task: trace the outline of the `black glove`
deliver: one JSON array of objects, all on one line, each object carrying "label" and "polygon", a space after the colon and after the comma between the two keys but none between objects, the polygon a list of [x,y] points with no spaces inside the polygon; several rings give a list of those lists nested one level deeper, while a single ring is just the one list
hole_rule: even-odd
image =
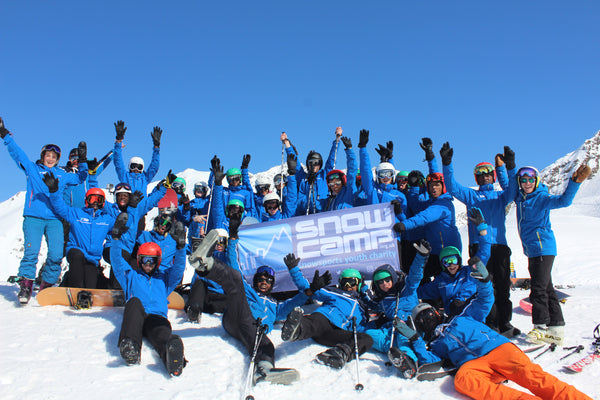
[{"label": "black glove", "polygon": [[156,126],[153,129],[152,133],[151,131],[151,136],[153,141],[153,145],[158,148],[160,147],[161,136],[162,134],[162,130],[160,127]]},{"label": "black glove", "polygon": [[408,326],[403,320],[398,317],[396,317],[393,322],[394,326],[395,326],[399,333],[411,341],[416,341],[419,337],[418,332]]},{"label": "black glove", "polygon": [[345,136],[342,136],[341,139],[345,147],[345,149],[351,149],[352,147],[352,143],[350,138]]},{"label": "black glove", "polygon": [[364,129],[360,131],[359,135],[360,135],[358,147],[361,148],[367,147],[365,146],[367,145],[369,138],[369,131]]},{"label": "black glove", "polygon": [[183,210],[188,212],[191,206],[190,203],[190,200],[187,194],[184,193],[179,197],[178,202],[181,205],[183,205]]},{"label": "black glove", "polygon": [[392,153],[393,153],[393,149],[394,145],[393,146],[393,141],[389,140],[391,141],[386,142],[386,146],[388,150]]},{"label": "black glove", "polygon": [[432,248],[430,244],[427,240],[423,239],[419,239],[418,241],[413,244],[413,245],[417,251],[417,252],[423,256],[428,256],[431,252]]},{"label": "black glove", "polygon": [[323,275],[319,275],[319,271],[315,270],[314,276],[309,288],[310,290],[313,294],[320,289],[327,286],[331,283],[332,277],[329,271],[326,271]]},{"label": "black glove", "polygon": [[186,231],[184,226],[181,221],[176,221],[173,225],[172,229],[170,229],[170,233],[171,237],[175,240],[176,244],[176,249],[179,250],[184,248],[186,244]]},{"label": "black glove", "polygon": [[173,174],[171,169],[170,169],[165,180],[164,186],[168,188],[171,188],[171,186],[175,179],[177,179],[177,175]]},{"label": "black glove", "polygon": [[394,157],[392,151],[388,148],[380,144],[378,148],[375,149],[376,151],[380,156],[380,162],[387,162]]},{"label": "black glove", "polygon": [[78,153],[79,163],[87,163],[87,145],[85,141],[81,141],[78,145],[77,151]]},{"label": "black glove", "polygon": [[231,214],[231,215],[229,219],[229,238],[234,239],[238,238],[238,234],[239,228],[241,224],[241,215],[237,214]]},{"label": "black glove", "polygon": [[488,271],[486,267],[478,256],[476,256],[469,259],[468,263],[471,268],[471,271],[470,275],[474,278],[479,280],[483,282],[489,282],[490,278]]},{"label": "black glove", "polygon": [[306,179],[309,185],[313,185],[316,181],[317,175],[311,171],[310,171]]},{"label": "black glove", "polygon": [[211,160],[211,168],[214,169],[218,166],[220,166],[220,159],[219,159],[216,154]]},{"label": "black glove", "polygon": [[432,141],[429,137],[425,137],[423,138],[422,139],[422,143],[421,141],[420,146],[425,152],[425,157],[427,161],[432,161],[435,157],[435,156],[432,149],[433,145]]},{"label": "black glove", "polygon": [[403,211],[401,202],[397,199],[395,199],[391,201],[392,206],[393,205],[395,214],[401,214]]},{"label": "black glove", "polygon": [[450,147],[449,142],[445,142],[440,150],[440,154],[442,159],[442,165],[447,166],[451,164],[453,155],[453,149]]},{"label": "black glove", "polygon": [[99,163],[96,158],[88,160],[87,159],[88,169],[88,174],[90,175],[94,175],[96,174]]},{"label": "black glove", "polygon": [[121,212],[117,217],[113,227],[111,231],[111,234],[112,238],[118,240],[122,235],[123,234],[128,231],[128,229],[127,224],[129,216],[126,212]]},{"label": "black glove", "polygon": [[144,197],[143,193],[141,191],[137,190],[130,194],[129,199],[128,206],[134,208],[138,207],[137,206]]},{"label": "black glove", "polygon": [[472,222],[476,227],[480,225],[485,223],[485,220],[480,209],[476,207],[473,207],[469,209],[468,214],[468,220]]},{"label": "black glove", "polygon": [[289,155],[288,153],[287,159],[288,175],[295,175],[297,166],[297,159],[296,155],[290,153]]},{"label": "black glove", "polygon": [[292,253],[288,253],[284,258],[284,262],[289,271],[290,270],[297,266],[301,259],[300,258],[296,258],[294,254]]},{"label": "black glove", "polygon": [[424,177],[421,171],[415,170],[414,170],[409,173],[408,177],[407,182],[410,187],[415,187],[420,186]]},{"label": "black glove", "polygon": [[58,191],[58,187],[59,187],[58,183],[58,179],[56,178],[52,172],[48,172],[44,175],[43,180],[44,182],[48,187],[50,193],[54,193]]},{"label": "black glove", "polygon": [[214,184],[218,186],[221,186],[225,175],[223,167],[218,162],[215,167],[216,168],[211,169],[214,179]]},{"label": "black glove", "polygon": [[394,223],[393,230],[399,233],[402,233],[406,231],[406,227],[405,226],[402,222],[399,222],[395,224]]},{"label": "black glove", "polygon": [[242,159],[241,169],[247,169],[249,165],[251,159],[251,155],[250,154],[247,154],[243,155],[243,161]]},{"label": "black glove", "polygon": [[122,141],[124,138],[125,133],[127,128],[124,125],[124,121],[120,120],[115,123],[114,124],[116,132],[116,141]]},{"label": "black glove", "polygon": [[515,168],[516,167],[515,158],[515,152],[508,146],[504,146],[504,150],[503,159],[506,166],[507,170],[511,170]]},{"label": "black glove", "polygon": [[9,131],[6,129],[2,118],[0,116],[0,136],[3,140],[5,138],[8,133],[9,135]]}]

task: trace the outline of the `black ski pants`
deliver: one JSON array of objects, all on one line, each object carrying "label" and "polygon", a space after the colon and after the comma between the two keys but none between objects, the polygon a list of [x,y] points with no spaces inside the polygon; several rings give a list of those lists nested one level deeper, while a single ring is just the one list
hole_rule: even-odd
[{"label": "black ski pants", "polygon": [[140,300],[136,297],[132,297],[125,305],[119,338],[119,345],[123,339],[128,338],[133,340],[141,346],[143,337],[148,339],[163,361],[166,362],[166,347],[168,341],[172,335],[172,330],[171,325],[168,319],[162,316],[154,314],[147,314]]},{"label": "black ski pants", "polygon": [[[338,344],[346,344],[352,349],[352,353],[348,355],[349,361],[355,357],[355,347],[353,331],[348,331],[340,328],[331,323],[327,317],[320,313],[316,312],[312,314],[303,316],[300,325],[300,332],[299,337],[295,340],[301,340],[311,338],[320,344],[328,347],[332,347]],[[373,339],[367,333],[357,333],[357,342],[359,355],[363,354],[371,348],[373,344]]]},{"label": "black ski pants", "polygon": [[439,260],[439,255],[435,255],[431,254],[428,259],[426,265],[425,263],[423,277],[421,281],[420,285],[430,282],[432,278],[438,275],[442,272],[441,264]]},{"label": "black ski pants", "polygon": [[400,258],[401,264],[401,268],[404,273],[407,274],[409,273],[409,269],[413,262],[417,252],[415,247],[412,245],[416,242],[407,240],[402,240],[400,248],[401,253]]},{"label": "black ski pants", "polygon": [[207,282],[199,278],[192,286],[188,298],[186,306],[186,310],[190,308],[198,310],[201,313],[207,313],[211,314],[216,313],[222,313],[225,311],[227,304],[227,296],[226,294],[210,291]]},{"label": "black ski pants", "polygon": [[77,288],[89,288],[93,289],[97,288],[99,276],[100,272],[97,265],[87,260],[81,250],[72,247],[67,254],[67,260],[69,264],[69,268],[66,274],[66,283],[62,286]]},{"label": "black ski pants", "polygon": [[530,299],[532,306],[532,320],[533,324],[545,324],[549,326],[564,326],[565,324],[560,304],[554,288],[551,276],[552,269],[555,256],[551,255],[532,257],[528,259],[529,263],[528,266],[531,279],[531,286]]},{"label": "black ski pants", "polygon": [[[506,245],[498,244],[491,245],[491,252],[489,260],[486,267],[490,275],[494,290],[494,304],[486,320],[487,325],[502,332],[508,327],[512,318],[512,303],[510,299],[511,282],[510,277],[510,257],[512,253],[510,248]],[[478,248],[478,244],[469,246],[469,254],[472,258],[477,252]]]},{"label": "black ski pants", "polygon": [[[225,309],[223,313],[222,323],[225,330],[233,337],[239,340],[245,347],[249,355],[253,354],[254,346],[258,330],[257,321],[253,316],[246,297],[242,276],[240,272],[228,266],[218,259],[214,258],[214,263],[212,268],[205,277],[222,286],[226,295]],[[274,346],[265,332],[261,337],[258,347],[255,362],[266,360],[275,365]]]}]

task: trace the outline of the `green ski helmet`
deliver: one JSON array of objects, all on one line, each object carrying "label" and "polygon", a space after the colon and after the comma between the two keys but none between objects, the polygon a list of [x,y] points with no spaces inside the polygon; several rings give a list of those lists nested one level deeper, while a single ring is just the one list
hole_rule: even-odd
[{"label": "green ski helmet", "polygon": [[242,174],[240,169],[238,168],[230,168],[229,170],[228,168],[226,175],[228,184],[231,185],[232,185],[232,179],[239,176],[240,184],[241,186],[242,182]]},{"label": "green ski helmet", "polygon": [[339,277],[338,284],[339,282],[339,287],[343,289],[345,285],[341,282],[349,278],[356,278],[358,281],[358,288],[359,292],[362,286],[363,280],[361,273],[357,270],[352,268],[348,268],[344,270],[343,270]]},{"label": "green ski helmet", "polygon": [[459,267],[462,266],[462,262],[461,253],[456,247],[451,246],[447,246],[442,249],[439,255],[440,264],[444,270],[446,269],[443,265],[442,260],[447,257],[450,256],[456,256],[458,259],[458,263]]},{"label": "green ski helmet", "polygon": [[183,194],[185,192],[186,188],[186,183],[185,179],[181,177],[177,177],[172,183],[171,186],[174,191],[179,194]]},{"label": "green ski helmet", "polygon": [[228,201],[226,209],[226,216],[229,216],[229,210],[230,206],[238,206],[241,208],[242,212],[243,213],[245,209],[244,204],[240,199],[234,198]]}]

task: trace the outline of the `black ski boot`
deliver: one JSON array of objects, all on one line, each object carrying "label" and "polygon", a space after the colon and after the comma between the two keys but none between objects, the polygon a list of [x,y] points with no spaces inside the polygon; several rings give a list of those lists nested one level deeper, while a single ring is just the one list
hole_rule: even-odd
[{"label": "black ski boot", "polygon": [[141,346],[132,339],[130,338],[125,338],[121,340],[119,346],[120,354],[127,364],[128,365],[139,364],[141,357]]},{"label": "black ski boot", "polygon": [[272,384],[279,384],[288,385],[300,379],[299,373],[296,369],[290,368],[275,368],[271,362],[263,360],[256,365],[253,378],[253,385],[265,381],[269,382]]},{"label": "black ski boot", "polygon": [[281,332],[281,337],[283,341],[296,341],[300,334],[300,328],[301,320],[303,316],[303,309],[300,307],[295,307],[288,315],[283,325]]},{"label": "black ski boot", "polygon": [[397,348],[393,347],[389,349],[388,355],[389,359],[393,366],[397,368],[400,372],[401,376],[406,379],[412,379],[417,373],[417,366],[414,360],[404,352]]},{"label": "black ski boot", "polygon": [[502,335],[508,338],[516,337],[517,336],[521,334],[521,331],[510,323],[506,323],[499,327],[499,330]]},{"label": "black ski boot", "polygon": [[317,362],[331,367],[337,369],[342,369],[350,358],[350,354],[352,353],[352,348],[346,344],[337,344],[337,345],[317,355]]},{"label": "black ski boot", "polygon": [[175,376],[180,376],[186,364],[186,361],[184,355],[184,346],[181,338],[177,335],[172,335],[167,343],[166,350],[166,359],[165,364],[168,371],[170,375]]},{"label": "black ski boot", "polygon": [[22,278],[19,282],[20,290],[18,294],[18,298],[21,305],[24,305],[28,303],[31,297],[33,286],[33,279]]},{"label": "black ski boot", "polygon": [[197,306],[189,306],[186,311],[187,316],[189,321],[195,323],[200,323],[202,313],[200,311]]}]

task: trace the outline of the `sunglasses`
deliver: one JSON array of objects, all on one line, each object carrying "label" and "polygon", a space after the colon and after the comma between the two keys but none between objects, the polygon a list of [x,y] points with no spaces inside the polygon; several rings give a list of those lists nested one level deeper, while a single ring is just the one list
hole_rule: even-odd
[{"label": "sunglasses", "polygon": [[259,276],[257,279],[257,283],[264,282],[268,283],[268,284],[272,285],[274,281],[274,278],[270,276],[268,276],[262,275],[264,276]]},{"label": "sunglasses", "polygon": [[537,178],[529,178],[523,177],[519,179],[520,183],[535,183],[536,179]]},{"label": "sunglasses", "polygon": [[152,265],[156,265],[158,260],[157,257],[153,256],[141,256],[140,259],[140,263],[143,265],[149,264]]},{"label": "sunglasses", "polygon": [[377,173],[378,178],[392,178],[394,175],[394,171],[390,170],[382,170]]},{"label": "sunglasses", "polygon": [[279,208],[279,202],[276,200],[271,200],[269,201],[264,203],[264,206],[266,210],[275,210]]},{"label": "sunglasses", "polygon": [[142,170],[143,172],[144,166],[141,164],[135,163],[131,163],[129,166],[130,171],[136,170],[141,172]]},{"label": "sunglasses", "polygon": [[454,255],[450,256],[448,256],[442,259],[441,262],[444,267],[448,267],[452,265],[458,265],[458,257]]},{"label": "sunglasses", "polygon": [[375,283],[376,285],[380,285],[384,283],[387,283],[392,282],[392,278],[389,276],[384,278],[383,278],[376,281]]},{"label": "sunglasses", "polygon": [[127,183],[120,183],[116,185],[115,190],[116,191],[118,191],[124,189],[130,191],[131,191],[131,186]]},{"label": "sunglasses", "polygon": [[70,157],[69,156],[69,161],[78,161],[79,159],[78,155],[74,155]]},{"label": "sunglasses", "polygon": [[358,286],[360,282],[358,278],[354,277],[350,277],[348,278],[342,278],[340,281],[340,285],[343,287],[341,288],[353,287]]},{"label": "sunglasses", "polygon": [[408,182],[408,178],[406,177],[399,177],[397,178],[398,182],[402,183],[407,182]]},{"label": "sunglasses", "polygon": [[166,217],[159,217],[157,224],[158,227],[161,227],[160,226],[164,227],[168,230],[170,229],[172,225],[172,221],[170,218]]},{"label": "sunglasses", "polygon": [[483,166],[479,166],[474,169],[474,174],[479,176],[480,175],[490,174],[494,172],[494,170],[492,166],[490,165],[481,165]]}]

